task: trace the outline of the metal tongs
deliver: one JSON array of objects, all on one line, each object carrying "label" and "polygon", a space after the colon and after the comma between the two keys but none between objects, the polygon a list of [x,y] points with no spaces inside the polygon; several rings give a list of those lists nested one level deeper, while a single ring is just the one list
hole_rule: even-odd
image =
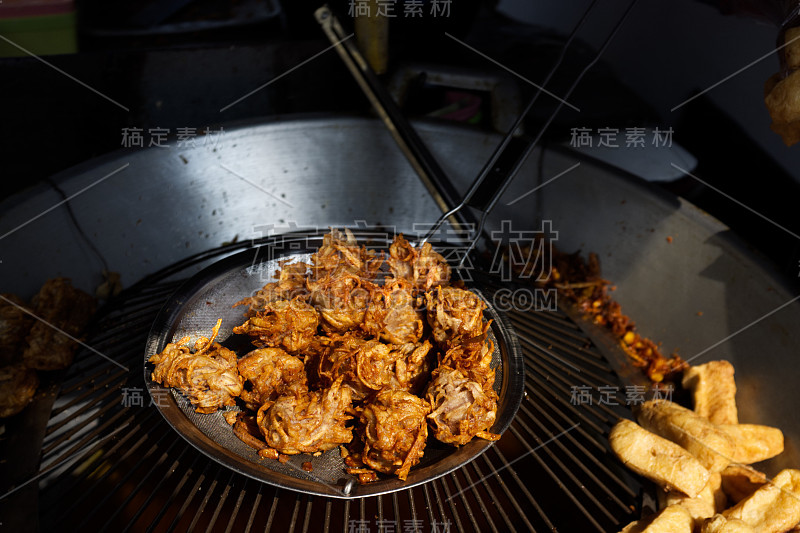
[{"label": "metal tongs", "polygon": [[[483,234],[487,216],[507,189],[514,177],[587,71],[598,61],[637,1],[632,0],[594,58],[582,70],[536,136],[515,143],[514,135],[562,62],[568,48],[598,0],[593,0],[568,38],[557,61],[537,91],[506,134],[467,191],[460,200],[449,178],[414,129],[405,118],[392,97],[371,68],[352,39],[352,34],[346,34],[338,19],[326,4],[315,12],[315,17],[340,56],[443,213],[419,243],[427,242],[447,220],[458,229],[468,229],[472,234],[461,260],[460,267]],[[482,212],[479,219],[464,207],[470,207]]]}]

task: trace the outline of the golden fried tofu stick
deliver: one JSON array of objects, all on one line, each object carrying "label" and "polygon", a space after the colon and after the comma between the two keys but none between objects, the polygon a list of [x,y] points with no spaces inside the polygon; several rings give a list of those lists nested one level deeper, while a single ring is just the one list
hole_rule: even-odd
[{"label": "golden fried tofu stick", "polygon": [[755,533],[754,529],[744,522],[737,519],[727,519],[722,515],[718,514],[711,518],[705,520],[700,529],[700,533]]},{"label": "golden fried tofu stick", "polygon": [[664,509],[653,517],[636,521],[624,527],[619,533],[692,533],[694,525],[694,520],[688,511],[683,507],[679,505],[672,505]]},{"label": "golden fried tofu stick", "polygon": [[738,424],[738,415],[735,401],[736,387],[734,376],[734,368],[730,362],[724,360],[720,361],[712,361],[708,363],[691,367],[684,371],[682,382],[684,388],[691,391],[694,402],[694,410],[698,415],[708,418],[713,424]]},{"label": "golden fried tofu stick", "polygon": [[724,501],[725,497],[721,490],[721,477],[720,473],[712,473],[706,485],[696,497],[691,498],[677,491],[663,492],[659,492],[659,507],[664,508],[674,505],[679,505],[685,508],[693,518],[695,524],[695,528],[699,528],[705,519],[714,516],[717,511],[718,504],[721,511],[724,507]]},{"label": "golden fried tofu stick", "polygon": [[723,513],[727,519],[741,519],[759,533],[783,533],[800,524],[800,470],[787,469],[778,473],[772,480],[761,487],[751,495]]},{"label": "golden fried tofu stick", "polygon": [[613,427],[609,435],[609,441],[612,449],[619,459],[631,470],[653,481],[668,490],[677,490],[691,497],[696,497],[706,485],[709,478],[709,473],[696,458],[678,445],[648,431],[631,421],[622,419]]},{"label": "golden fried tofu stick", "polygon": [[729,465],[726,469],[721,472],[722,482],[722,489],[732,504],[735,504],[748,497],[768,481],[766,475],[752,468],[739,465]]},{"label": "golden fried tofu stick", "polygon": [[734,438],[735,449],[731,458],[735,463],[750,464],[762,461],[776,456],[783,452],[784,446],[784,436],[780,429],[767,426],[752,424],[725,424],[718,427]]},{"label": "golden fried tofu stick", "polygon": [[693,455],[711,472],[721,471],[729,464],[735,447],[733,439],[729,435],[707,420],[690,410],[671,402],[664,400],[651,400],[644,403],[641,407],[637,418],[642,427],[680,445]]}]

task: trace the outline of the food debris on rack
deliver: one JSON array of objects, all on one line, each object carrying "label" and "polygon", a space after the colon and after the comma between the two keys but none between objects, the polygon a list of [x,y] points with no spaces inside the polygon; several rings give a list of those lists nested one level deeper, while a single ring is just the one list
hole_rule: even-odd
[{"label": "food debris on rack", "polygon": [[0,300],[0,418],[12,416],[21,412],[33,399],[39,385],[41,372],[67,369],[72,363],[79,345],[74,339],[80,339],[96,310],[96,301],[92,296],[72,286],[71,281],[65,277],[47,280],[28,305],[15,294],[3,294]]}]

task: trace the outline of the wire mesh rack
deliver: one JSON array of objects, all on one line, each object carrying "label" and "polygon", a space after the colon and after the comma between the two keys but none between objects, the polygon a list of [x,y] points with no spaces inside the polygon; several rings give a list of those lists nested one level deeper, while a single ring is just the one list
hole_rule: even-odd
[{"label": "wire mesh rack", "polygon": [[[599,351],[572,320],[559,311],[510,311],[507,316],[520,338],[525,362],[525,395],[515,419],[502,438],[477,459],[450,474],[412,489],[379,496],[345,500],[310,495],[266,485],[229,470],[194,449],[163,420],[144,387],[141,355],[153,320],[164,302],[198,266],[247,247],[241,243],[194,255],[139,282],[102,310],[91,327],[87,344],[119,365],[82,348],[56,396],[41,447],[38,492],[24,504],[37,507],[41,530],[142,531],[419,531],[612,531],[639,515],[645,488],[615,461],[605,438],[611,426],[628,412],[621,383]],[[603,399],[575,402],[575,390],[605,388],[614,392]]]}]

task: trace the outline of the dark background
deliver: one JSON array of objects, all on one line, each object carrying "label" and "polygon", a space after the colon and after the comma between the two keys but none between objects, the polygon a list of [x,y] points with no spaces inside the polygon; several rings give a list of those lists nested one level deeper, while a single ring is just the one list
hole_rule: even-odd
[{"label": "dark background", "polygon": [[[123,128],[142,128],[147,145],[149,128],[167,128],[173,137],[179,127],[214,131],[253,118],[308,112],[370,113],[369,106],[334,52],[326,53],[221,113],[220,109],[299,64],[329,46],[312,15],[320,3],[297,0],[289,2],[254,2],[257,9],[245,11],[247,2],[103,2],[90,0],[79,3],[79,54],[47,56],[46,61],[126,107],[126,111],[30,56],[1,59],[0,138],[4,156],[0,167],[0,197],[7,197],[74,165],[121,147]],[[786,229],[799,234],[800,169],[792,168],[798,147],[776,157],[776,148],[764,149],[764,137],[778,143],[765,125],[749,129],[725,101],[711,91],[671,114],[643,79],[634,82],[623,56],[641,61],[657,43],[629,41],[646,29],[636,24],[605,59],[592,68],[570,100],[583,111],[562,110],[545,136],[544,143],[565,143],[571,127],[675,126],[675,140],[700,161],[694,173]],[[487,70],[500,69],[443,35],[448,31],[529,80],[542,80],[562,50],[565,29],[581,15],[581,8],[550,2],[551,13],[532,6],[530,18],[520,2],[454,1],[449,17],[408,20],[399,15],[391,20],[390,67],[414,61]],[[799,240],[770,222],[691,179],[685,178],[661,185],[712,213],[773,261],[787,277],[796,281],[800,270]],[[602,28],[588,27],[586,39],[571,48],[549,89],[562,95],[571,81],[592,57]],[[713,39],[716,30],[722,39],[732,24],[743,24],[711,6],[701,6],[705,17],[719,25],[704,38]],[[696,82],[685,77],[676,86],[676,101],[705,88],[716,78],[698,75]],[[542,99],[528,118],[528,131],[536,131],[554,109],[554,99]],[[406,111],[417,116],[437,106],[422,93]],[[643,0],[635,9],[638,22],[665,8]],[[774,44],[757,42],[764,45],[732,60],[743,66]],[[338,1],[331,4],[346,20],[349,2]],[[763,103],[752,97],[740,103],[749,110]],[[658,42],[660,49],[680,49],[680,42]],[[532,94],[530,85],[519,83],[524,98]],[[161,15],[145,10],[160,4]],[[169,5],[186,4],[170,14]],[[474,127],[492,127],[484,121]],[[777,37],[778,27],[767,30]],[[695,71],[705,72],[701,63]]]}]

